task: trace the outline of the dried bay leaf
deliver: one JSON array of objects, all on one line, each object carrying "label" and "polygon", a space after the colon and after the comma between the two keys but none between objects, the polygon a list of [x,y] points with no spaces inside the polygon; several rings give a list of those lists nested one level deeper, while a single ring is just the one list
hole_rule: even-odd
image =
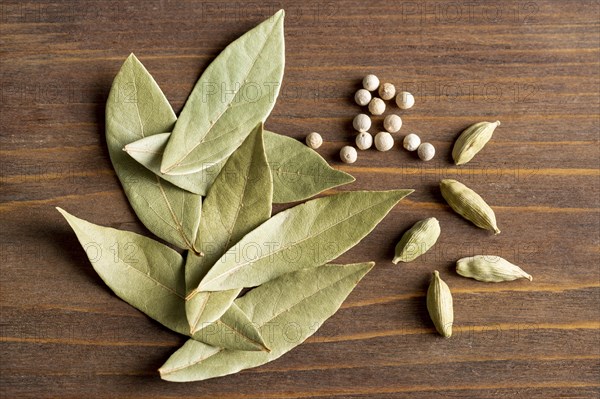
[{"label": "dried bay leaf", "polygon": [[362,191],[342,193],[312,200],[279,213],[249,233],[223,255],[208,272],[195,291],[218,291],[257,286],[283,274],[310,267],[315,267],[331,261],[355,245],[370,232],[401,199],[410,194],[414,190],[371,191]]},{"label": "dried bay leaf", "polygon": [[[261,122],[227,161],[211,188],[204,202],[203,215],[195,245],[205,256],[200,257],[192,255],[188,256],[186,264],[186,285],[191,292],[195,289],[210,268],[225,252],[245,235],[265,221],[271,216],[272,206],[272,179],[265,155],[263,141],[263,127]],[[241,288],[215,292],[200,292],[186,299],[186,311],[192,335],[205,324],[216,320],[227,310],[239,293]]]},{"label": "dried bay leaf", "polygon": [[219,162],[205,165],[206,167],[198,171],[189,174],[181,175],[171,175],[160,173],[160,166],[163,153],[171,134],[170,132],[153,135],[136,141],[125,146],[124,149],[130,156],[153,173],[165,180],[180,188],[195,194],[206,195],[209,189],[225,163],[226,159]]},{"label": "dried bay leaf", "polygon": [[311,269],[306,269],[283,275],[256,288],[234,302],[255,323],[271,352],[225,350],[196,341],[189,340],[169,358],[159,371],[162,379],[175,382],[197,381],[231,374],[247,368],[256,367],[278,358],[303,342],[314,333],[331,316],[338,310],[342,303],[366,273],[373,267],[374,263],[363,263],[346,265],[326,265]]},{"label": "dried bay leaf", "polygon": [[[349,174],[332,168],[318,153],[295,139],[265,130],[264,135],[264,145],[267,158],[273,177],[273,203],[284,203],[305,200],[325,190],[352,182],[356,180]],[[137,161],[159,176],[179,187],[194,193],[205,195],[224,164],[223,160],[215,164],[205,164],[206,168],[193,173],[182,175],[169,175],[160,173],[160,164],[170,133],[163,133],[144,138],[125,146],[125,151]]]},{"label": "dried bay leaf", "polygon": [[264,121],[273,109],[282,81],[285,60],[283,27],[284,11],[280,10],[274,15],[233,42],[208,66],[196,84],[182,111],[166,146],[161,165],[161,172],[174,175],[191,173],[200,170],[207,164],[216,163],[226,158],[238,147],[257,124]]},{"label": "dried bay leaf", "polygon": [[315,151],[295,139],[275,133],[265,132],[265,149],[273,177],[273,203],[284,203],[305,200],[325,190],[353,182],[355,178],[344,172],[334,169]]},{"label": "dried bay leaf", "polygon": [[[97,273],[118,297],[175,332],[189,336],[189,329],[185,312],[185,290],[184,261],[180,254],[163,244],[135,233],[96,225],[76,217],[61,209],[57,208],[73,229]],[[200,339],[209,344],[229,349],[250,350],[268,350],[257,328],[240,308],[235,305],[227,308],[221,319],[206,325],[192,338]]]},{"label": "dried bay leaf", "polygon": [[135,233],[96,225],[76,217],[59,208],[57,208],[71,226],[96,271],[102,279],[120,298],[168,328],[181,334],[188,335],[188,326],[186,322],[184,300],[185,295],[184,262],[180,254],[161,243]]},{"label": "dried bay leaf", "polygon": [[178,247],[193,250],[193,245],[199,225],[202,200],[201,196],[184,191],[158,177],[136,162],[122,150],[127,144],[146,137],[172,130],[176,120],[175,114],[156,82],[137,58],[132,53],[123,64],[113,82],[106,106],[106,137],[111,161],[132,207],[141,221],[153,234]]},{"label": "dried bay leaf", "polygon": [[225,313],[219,319],[212,323],[209,323],[192,335],[192,339],[205,343],[209,345],[233,350],[254,351],[270,351],[266,345],[261,334],[255,325],[239,307],[235,303],[231,303],[227,308]]}]

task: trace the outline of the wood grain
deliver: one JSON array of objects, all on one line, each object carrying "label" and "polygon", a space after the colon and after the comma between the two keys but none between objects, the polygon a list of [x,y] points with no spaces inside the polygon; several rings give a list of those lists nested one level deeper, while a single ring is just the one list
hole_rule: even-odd
[{"label": "wood grain", "polygon": [[[159,0],[137,1],[6,1],[1,2],[0,211],[3,226],[0,232],[0,398],[144,398],[148,397],[211,398],[594,398],[600,395],[600,42],[600,2],[585,0],[503,2],[411,1],[268,2],[258,3]],[[148,234],[129,207],[111,166],[104,139],[104,104],[114,75],[129,52],[136,52],[179,112],[199,74],[229,42],[281,7],[286,9],[286,69],[282,92],[266,128],[300,139],[312,130],[322,132],[326,142],[319,152],[335,166],[356,176],[356,183],[341,190],[413,188],[417,191],[393,210],[374,232],[340,258],[340,262],[375,260],[378,264],[316,335],[278,361],[239,374],[198,383],[174,384],[161,381],[156,370],[185,339],[173,334],[115,297],[95,274],[77,240],[55,209],[57,205],[92,222]],[[424,164],[402,150],[360,152],[356,165],[341,165],[336,152],[354,139],[350,121],[360,109],[352,99],[363,75],[371,72],[416,96],[416,107],[401,113],[404,123],[400,136],[413,131],[436,146],[437,158]],[[436,185],[444,177],[457,178],[477,191],[495,208],[502,235],[492,236],[457,217],[444,203]],[[452,271],[456,258],[479,253],[494,253],[517,263],[534,276],[533,282],[486,284],[461,278]],[[430,252],[411,264],[395,266],[390,262],[396,241],[412,223],[429,215],[440,219],[443,236]],[[446,341],[435,334],[423,300],[431,270],[439,269],[455,295],[455,335]],[[450,154],[453,140],[470,123],[498,119],[503,122],[484,151],[462,169],[452,166]]]}]

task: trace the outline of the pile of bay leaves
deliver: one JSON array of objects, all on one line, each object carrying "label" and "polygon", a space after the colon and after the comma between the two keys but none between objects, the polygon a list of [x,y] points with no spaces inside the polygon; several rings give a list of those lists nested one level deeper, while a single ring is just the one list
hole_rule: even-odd
[{"label": "pile of bay leaves", "polygon": [[328,264],[371,232],[394,205],[413,190],[347,192],[313,199],[272,216],[272,204],[303,201],[327,189],[354,181],[351,175],[332,169],[316,152],[289,137],[266,131],[262,124],[273,108],[283,76],[284,62],[283,10],[230,44],[205,70],[177,118],[156,82],[134,55],[128,57],[115,79],[106,105],[106,134],[111,160],[133,210],[148,229],[171,246],[131,232],[95,225],[59,209],[72,227],[97,273],[119,297],[175,332],[190,338],[159,370],[162,378],[171,381],[195,381],[229,374],[272,361],[310,337],[325,320],[333,315],[361,278],[372,268],[374,263]]}]

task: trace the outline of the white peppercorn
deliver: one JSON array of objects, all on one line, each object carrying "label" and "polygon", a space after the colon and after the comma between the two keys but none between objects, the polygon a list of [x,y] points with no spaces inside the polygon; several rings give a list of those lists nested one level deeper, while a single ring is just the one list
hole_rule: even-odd
[{"label": "white peppercorn", "polygon": [[421,144],[418,148],[418,155],[421,160],[426,161],[432,160],[435,154],[435,149],[433,145],[429,143],[426,142]]},{"label": "white peppercorn", "polygon": [[394,140],[390,133],[386,132],[379,132],[375,137],[374,141],[375,143],[375,147],[380,151],[386,151],[390,150],[393,146],[394,142]]},{"label": "white peppercorn", "polygon": [[363,86],[366,90],[371,91],[372,91],[376,90],[379,86],[380,82],[376,75],[372,75],[374,74],[369,74],[363,78]]},{"label": "white peppercorn", "polygon": [[413,95],[408,92],[404,91],[397,94],[396,99],[396,103],[400,109],[407,109],[411,108],[415,104],[415,100]]},{"label": "white peppercorn", "polygon": [[354,163],[357,159],[357,152],[355,148],[350,146],[345,146],[341,149],[340,153],[340,157],[343,162],[348,163]]},{"label": "white peppercorn", "polygon": [[365,106],[368,105],[372,98],[371,94],[368,90],[364,89],[359,89],[355,94],[354,98],[356,103],[361,106]]},{"label": "white peppercorn", "polygon": [[374,115],[382,115],[385,111],[386,106],[384,101],[382,99],[375,97],[370,102],[368,108],[371,114]]},{"label": "white peppercorn", "polygon": [[418,149],[419,145],[421,144],[421,140],[418,135],[417,135],[413,133],[406,135],[403,141],[403,146],[406,150],[410,151],[414,151]]},{"label": "white peppercorn", "polygon": [[387,116],[386,116],[383,123],[384,127],[385,130],[391,133],[395,133],[399,131],[401,129],[402,125],[402,120],[399,115],[392,114]]},{"label": "white peppercorn", "polygon": [[389,83],[383,83],[379,88],[379,96],[384,100],[390,100],[395,97],[396,91],[395,87],[393,84]]},{"label": "white peppercorn", "polygon": [[306,142],[307,146],[313,149],[317,149],[318,148],[322,145],[323,141],[323,140],[320,134],[316,132],[311,132],[306,138]]},{"label": "white peppercorn", "polygon": [[373,143],[373,138],[371,134],[367,132],[361,132],[357,135],[356,140],[356,145],[358,149],[363,150],[369,149],[372,145]]},{"label": "white peppercorn", "polygon": [[361,131],[367,131],[371,126],[371,119],[368,115],[364,114],[360,114],[356,115],[353,121],[353,125],[354,129],[360,132]]}]

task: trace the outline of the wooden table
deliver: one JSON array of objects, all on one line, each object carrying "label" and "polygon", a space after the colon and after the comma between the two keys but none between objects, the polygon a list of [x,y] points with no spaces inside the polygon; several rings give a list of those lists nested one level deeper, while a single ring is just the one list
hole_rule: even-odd
[{"label": "wooden table", "polygon": [[[258,398],[423,398],[456,397],[567,398],[596,397],[600,394],[600,270],[599,75],[600,7],[598,1],[421,1],[270,2],[253,4],[164,0],[130,1],[6,1],[1,4],[1,249],[0,397],[5,398],[131,398],[154,397]],[[301,140],[310,131],[321,131],[326,142],[319,152],[335,166],[356,176],[356,183],[338,190],[414,188],[415,193],[399,204],[372,234],[338,260],[345,262],[375,260],[378,265],[359,285],[340,310],[307,342],[271,364],[234,375],[197,383],[175,384],[161,381],[156,370],[185,339],[170,332],[114,296],[95,273],[70,228],[53,207],[59,206],[94,223],[146,233],[129,206],[109,161],[104,136],[104,105],[113,77],[128,54],[134,52],[154,76],[178,112],[205,66],[231,41],[281,7],[286,9],[286,72],[281,95],[266,127]],[[415,94],[416,107],[400,113],[405,123],[397,139],[412,131],[436,146],[437,157],[426,164],[398,147],[386,153],[366,150],[351,167],[338,162],[338,149],[354,140],[351,119],[362,109],[353,103],[353,94],[367,72]],[[437,184],[444,177],[457,178],[478,191],[494,208],[503,234],[494,236],[463,221],[443,203]],[[496,284],[481,283],[458,276],[452,269],[457,258],[478,253],[502,255],[530,272],[535,280]],[[441,221],[442,235],[434,249],[413,263],[394,266],[390,261],[396,241],[413,222],[433,215]],[[455,335],[448,341],[435,334],[427,314],[424,297],[430,273],[437,268],[453,291],[455,306]],[[459,133],[474,121],[502,121],[489,145],[469,164],[458,169],[451,162],[451,145]]]}]

